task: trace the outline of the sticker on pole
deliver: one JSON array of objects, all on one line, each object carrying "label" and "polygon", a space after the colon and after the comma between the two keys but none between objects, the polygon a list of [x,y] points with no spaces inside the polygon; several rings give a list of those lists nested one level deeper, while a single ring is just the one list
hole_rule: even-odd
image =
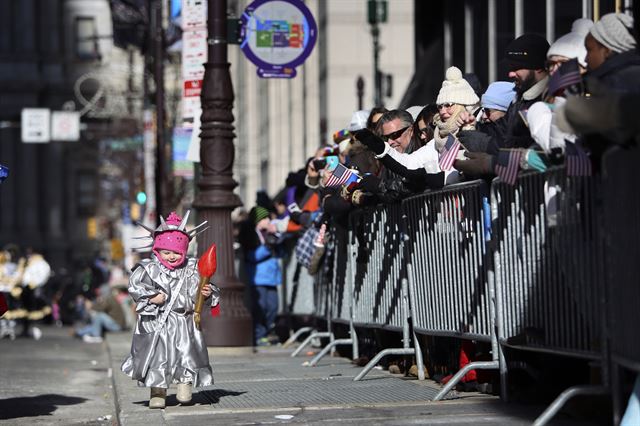
[{"label": "sticker on pole", "polygon": [[241,48],[248,59],[258,67],[257,72],[260,77],[267,78],[293,78],[296,74],[295,67],[301,65],[312,51],[317,39],[317,25],[311,13],[301,0],[255,0],[245,10],[241,18],[242,23]]}]

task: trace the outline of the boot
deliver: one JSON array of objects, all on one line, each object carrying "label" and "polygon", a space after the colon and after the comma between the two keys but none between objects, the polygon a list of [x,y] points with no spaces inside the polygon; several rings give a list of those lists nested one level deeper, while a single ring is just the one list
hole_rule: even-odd
[{"label": "boot", "polygon": [[185,404],[191,402],[192,396],[192,383],[179,383],[177,386],[177,393],[176,398],[180,403]]},{"label": "boot", "polygon": [[149,408],[154,409],[161,409],[165,408],[166,402],[166,397],[167,389],[163,388],[152,387],[150,393]]}]

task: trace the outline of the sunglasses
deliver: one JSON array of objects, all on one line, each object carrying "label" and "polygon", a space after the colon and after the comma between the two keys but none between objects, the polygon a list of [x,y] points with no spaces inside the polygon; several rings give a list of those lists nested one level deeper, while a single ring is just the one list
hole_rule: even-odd
[{"label": "sunglasses", "polygon": [[448,109],[454,106],[456,104],[450,103],[446,103],[442,104],[438,104],[437,106],[437,109],[440,110],[444,108]]},{"label": "sunglasses", "polygon": [[402,136],[407,130],[408,128],[412,126],[408,126],[403,128],[389,134],[380,136],[384,142],[388,142],[390,140],[395,140]]}]

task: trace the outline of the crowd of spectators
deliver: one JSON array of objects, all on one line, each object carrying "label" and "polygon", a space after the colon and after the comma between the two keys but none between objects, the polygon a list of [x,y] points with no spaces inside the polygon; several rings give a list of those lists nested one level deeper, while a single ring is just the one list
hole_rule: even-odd
[{"label": "crowd of spectators", "polygon": [[[260,221],[269,213],[269,220],[259,227],[256,219],[247,219],[250,231],[240,232],[239,242],[244,246],[251,284],[260,286],[255,275],[257,246],[266,260],[281,256],[280,246],[289,235],[297,238],[296,256],[301,264],[313,273],[317,270],[317,255],[323,253],[326,226],[330,222],[334,230],[348,228],[347,215],[355,209],[400,201],[407,197],[460,182],[482,179],[489,181],[497,176],[513,185],[520,170],[544,172],[549,167],[567,164],[567,175],[597,174],[599,160],[608,143],[629,143],[638,132],[637,120],[633,120],[628,105],[636,105],[640,89],[640,64],[633,19],[629,15],[612,13],[604,16],[595,25],[590,19],[576,19],[570,31],[551,44],[538,34],[525,34],[509,42],[502,56],[508,67],[508,81],[489,82],[485,91],[479,88],[477,78],[454,66],[447,69],[436,99],[431,104],[403,109],[388,109],[377,106],[369,110],[355,111],[346,127],[336,131],[331,142],[319,148],[302,169],[289,173],[284,189],[272,200],[261,193],[251,216],[260,208]],[[257,326],[261,339],[273,332],[273,318]],[[459,357],[461,366],[474,356],[473,349],[463,347]],[[269,285],[278,285],[282,279],[279,271]],[[473,372],[468,381],[476,380]]]}]

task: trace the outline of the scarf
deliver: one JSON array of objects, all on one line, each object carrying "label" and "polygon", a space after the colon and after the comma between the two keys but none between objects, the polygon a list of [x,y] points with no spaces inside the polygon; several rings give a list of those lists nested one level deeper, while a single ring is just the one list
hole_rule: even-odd
[{"label": "scarf", "polygon": [[465,106],[457,104],[454,105],[453,113],[446,121],[442,121],[439,114],[435,114],[433,121],[436,126],[434,133],[435,147],[438,153],[441,153],[446,143],[448,135],[456,135],[459,130],[475,130],[475,124],[469,124],[459,128],[455,121],[461,113],[466,110]]}]

